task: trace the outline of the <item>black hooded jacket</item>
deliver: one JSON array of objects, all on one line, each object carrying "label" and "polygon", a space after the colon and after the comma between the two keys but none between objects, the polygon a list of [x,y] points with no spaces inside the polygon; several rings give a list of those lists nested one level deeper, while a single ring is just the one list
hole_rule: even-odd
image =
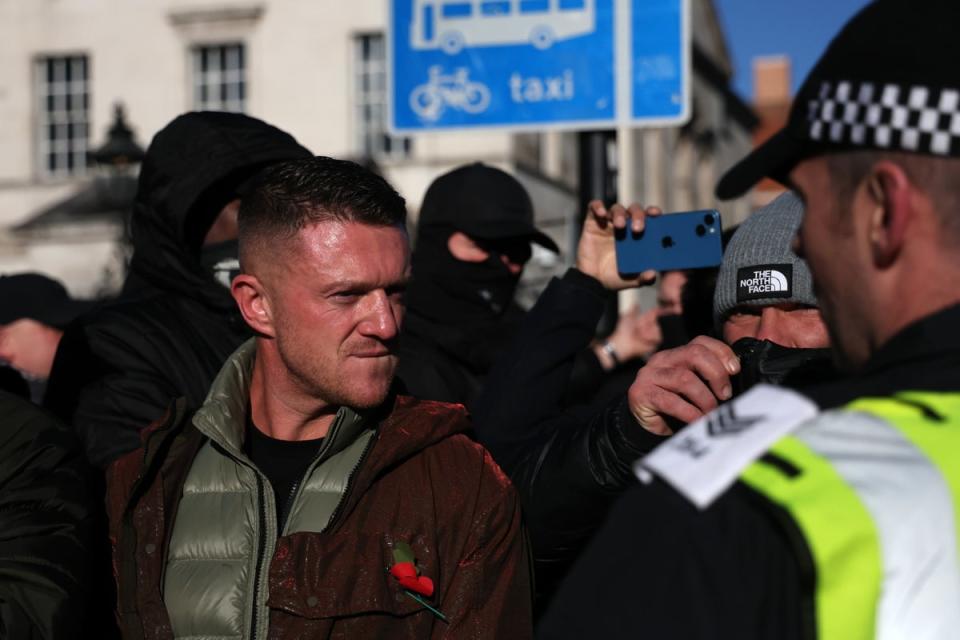
[{"label": "black hooded jacket", "polygon": [[406,312],[399,344],[399,362],[397,374],[404,392],[417,398],[464,404],[470,407],[479,395],[488,372],[515,332],[525,312],[512,301],[520,276],[511,273],[496,255],[480,263],[465,262],[454,257],[447,248],[447,240],[454,231],[453,227],[428,225],[419,229],[412,260],[412,279],[405,296]]},{"label": "black hooded jacket", "polygon": [[[110,637],[111,596],[99,588],[103,583],[95,580],[109,577],[108,555],[97,555],[98,520],[92,480],[76,434],[24,399],[0,390],[0,638],[41,639],[91,637]],[[107,560],[100,566],[95,566],[95,557]]]},{"label": "black hooded jacket", "polygon": [[134,254],[121,297],[81,317],[68,327],[57,351],[44,405],[76,428],[84,440],[90,461],[101,466],[139,446],[139,430],[161,417],[172,399],[185,395],[191,408],[199,407],[215,374],[226,358],[250,335],[227,289],[201,267],[200,252],[203,237],[222,207],[236,196],[236,187],[266,166],[281,161],[312,156],[289,135],[261,121],[239,114],[200,112],[179,116],[153,138],[142,167],[132,215]]}]

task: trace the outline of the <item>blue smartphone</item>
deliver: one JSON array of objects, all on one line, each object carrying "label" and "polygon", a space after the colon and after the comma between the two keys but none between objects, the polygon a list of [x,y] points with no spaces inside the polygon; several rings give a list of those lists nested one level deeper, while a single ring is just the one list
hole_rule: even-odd
[{"label": "blue smartphone", "polygon": [[633,233],[628,227],[626,231],[617,233],[616,249],[618,272],[625,274],[634,274],[648,270],[663,271],[680,270],[718,266],[722,259],[722,230],[720,213],[715,210],[701,210],[687,212],[669,213],[654,217],[647,217],[644,231],[638,234]]}]

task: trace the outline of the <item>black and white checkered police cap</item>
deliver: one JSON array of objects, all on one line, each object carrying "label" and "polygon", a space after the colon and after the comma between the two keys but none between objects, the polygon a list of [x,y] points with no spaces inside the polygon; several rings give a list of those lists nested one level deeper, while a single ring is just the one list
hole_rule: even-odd
[{"label": "black and white checkered police cap", "polygon": [[731,169],[721,178],[716,191],[720,199],[736,198],[766,176],[783,182],[796,164],[805,158],[833,151],[871,149],[960,158],[960,0],[875,0],[851,19],[833,41],[803,83],[792,106],[787,125]]}]

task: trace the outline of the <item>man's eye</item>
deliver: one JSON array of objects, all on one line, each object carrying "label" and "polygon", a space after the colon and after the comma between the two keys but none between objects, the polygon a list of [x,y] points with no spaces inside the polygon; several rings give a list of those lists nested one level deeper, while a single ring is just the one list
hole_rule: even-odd
[{"label": "man's eye", "polygon": [[357,292],[340,292],[336,293],[331,297],[336,301],[342,303],[346,303],[355,302],[360,296]]}]

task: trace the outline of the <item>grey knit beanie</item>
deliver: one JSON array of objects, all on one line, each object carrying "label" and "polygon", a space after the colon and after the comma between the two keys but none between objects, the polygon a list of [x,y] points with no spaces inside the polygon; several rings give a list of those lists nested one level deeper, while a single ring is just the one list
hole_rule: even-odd
[{"label": "grey knit beanie", "polygon": [[814,295],[812,278],[807,264],[792,252],[791,243],[802,221],[803,204],[793,192],[787,192],[752,214],[735,232],[724,253],[714,296],[714,323],[718,330],[731,311],[737,306],[765,306],[788,303],[818,306]]}]

